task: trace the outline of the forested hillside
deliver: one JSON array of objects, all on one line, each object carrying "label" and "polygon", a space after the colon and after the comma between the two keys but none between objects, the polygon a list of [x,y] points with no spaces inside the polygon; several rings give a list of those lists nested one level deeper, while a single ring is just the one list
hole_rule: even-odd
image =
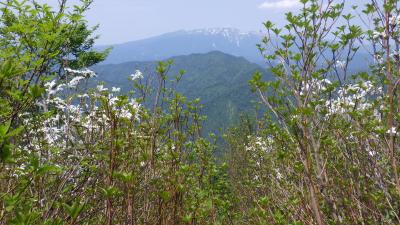
[{"label": "forested hillside", "polygon": [[[167,80],[174,80],[181,70],[185,71],[175,89],[191,100],[200,99],[200,103],[203,107],[202,112],[207,118],[204,122],[204,133],[212,132],[217,133],[219,129],[225,129],[237,122],[239,118],[240,114],[248,114],[254,116],[256,111],[257,95],[251,92],[248,82],[256,71],[265,71],[265,69],[255,64],[249,62],[244,58],[232,56],[221,52],[214,51],[206,54],[195,54],[170,58],[172,63],[168,72],[168,76]],[[104,81],[106,87],[120,87],[122,92],[128,92],[133,87],[128,80],[130,75],[136,70],[142,71],[144,76],[143,83],[146,81],[150,82],[154,77],[155,69],[158,62],[126,62],[128,63],[117,64],[101,65],[93,67],[98,76],[92,80],[95,82]],[[271,75],[265,77],[265,79],[271,79]]]},{"label": "forested hillside", "polygon": [[[60,0],[50,6],[42,1],[28,0],[0,1],[0,225],[13,224],[75,225],[82,224],[157,224],[161,225],[240,224],[400,224],[400,180],[399,173],[400,141],[400,8],[397,1],[388,0],[367,2],[362,6],[351,6],[351,2],[342,0],[289,0],[265,2],[260,7],[296,7],[296,11],[285,14],[286,26],[279,26],[270,21],[264,21],[265,35],[257,48],[266,64],[263,68],[242,58],[217,51],[179,56],[163,55],[162,61],[128,62],[120,64],[102,64],[110,53],[109,49],[96,49],[97,27],[90,27],[85,15],[96,1],[88,0],[74,1]],[[207,134],[219,127],[227,128],[215,134]],[[149,53],[160,51],[156,46]]]}]

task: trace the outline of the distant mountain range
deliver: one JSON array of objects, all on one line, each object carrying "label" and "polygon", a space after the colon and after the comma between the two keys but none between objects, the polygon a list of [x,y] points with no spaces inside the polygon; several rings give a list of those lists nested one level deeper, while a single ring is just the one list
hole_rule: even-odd
[{"label": "distant mountain range", "polygon": [[165,34],[158,36],[136,41],[129,42],[110,46],[97,46],[97,49],[104,49],[108,47],[114,47],[109,56],[102,64],[115,64],[132,61],[152,61],[161,60],[180,55],[186,55],[196,53],[206,53],[212,51],[220,51],[231,55],[244,57],[248,60],[255,63],[261,63],[263,59],[256,46],[262,41],[263,34],[255,32],[241,32],[240,30],[232,28],[216,28],[212,29],[202,29],[186,31],[184,30]]},{"label": "distant mountain range", "polygon": [[[251,92],[248,82],[255,71],[265,71],[262,67],[243,58],[230,55],[217,51],[215,51],[203,54],[194,54],[183,56],[179,56],[170,58],[174,62],[169,72],[170,76],[178,74],[181,69],[187,71],[178,85],[177,90],[190,99],[200,98],[201,102],[204,106],[203,112],[208,118],[205,124],[205,132],[217,132],[219,128],[225,128],[231,125],[238,117],[240,113],[249,112],[254,112],[253,100],[258,100],[257,96]],[[131,89],[133,83],[128,81],[128,77],[137,69],[143,71],[146,77],[152,75],[157,62],[153,61],[145,62],[128,62],[120,64],[100,65],[94,67],[93,69],[98,75],[97,80],[106,82],[109,87],[116,86],[122,88],[122,91],[127,91]],[[268,80],[272,76],[266,76]]]}]

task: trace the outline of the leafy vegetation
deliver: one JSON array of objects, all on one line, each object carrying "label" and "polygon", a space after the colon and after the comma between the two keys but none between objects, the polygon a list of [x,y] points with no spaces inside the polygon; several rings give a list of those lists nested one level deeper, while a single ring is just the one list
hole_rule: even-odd
[{"label": "leafy vegetation", "polygon": [[[353,22],[354,15],[344,13],[345,4],[332,1],[301,0],[303,6],[299,14],[287,13],[287,26],[280,28],[269,22],[264,23],[267,34],[259,49],[268,63],[273,79],[260,72],[255,72],[248,88],[257,94],[266,112],[260,119],[242,115],[239,123],[222,135],[227,143],[224,158],[215,158],[217,135],[204,136],[200,100],[196,98],[195,85],[205,86],[212,82],[204,79],[201,75],[215,71],[232,76],[214,78],[213,82],[233,84],[244,81],[242,75],[253,68],[241,60],[229,58],[220,53],[212,53],[208,59],[217,66],[210,71],[192,64],[192,58],[178,58],[175,70],[170,62],[147,63],[151,71],[133,71],[123,90],[103,83],[93,84],[96,74],[87,68],[103,60],[108,52],[92,52],[94,29],[88,27],[83,15],[92,2],[83,0],[80,5],[70,8],[62,0],[56,9],[33,1],[14,0],[1,3],[0,34],[0,224],[396,224],[400,223],[400,179],[398,174],[400,105],[399,95],[400,71],[399,43],[400,11],[396,1],[372,2],[362,9],[354,8],[365,23],[362,27]],[[349,68],[361,47],[371,53],[374,61],[365,71],[355,72]],[[218,95],[210,101],[222,105],[229,90],[219,86],[209,91]],[[187,78],[178,68],[187,64],[199,71]],[[233,60],[230,68],[219,66]],[[233,93],[234,98],[240,99],[240,93]]]},{"label": "leafy vegetation", "polygon": [[[385,1],[383,5],[373,1],[360,15],[364,21],[370,21],[370,30],[364,31],[353,22],[354,15],[344,13],[344,4],[336,4],[332,1],[323,2],[314,0],[304,0],[301,12],[297,15],[290,13],[286,15],[288,23],[284,28],[275,27],[271,22],[264,23],[268,34],[259,48],[263,53],[277,79],[271,82],[262,82],[260,74],[255,74],[250,82],[271,114],[252,133],[250,129],[233,130],[229,140],[231,144],[230,164],[234,180],[243,180],[244,176],[248,182],[232,182],[242,198],[240,207],[249,223],[306,224],[399,224],[399,211],[398,154],[399,146],[397,141],[399,120],[398,87],[399,79],[398,36],[399,22],[398,9],[395,1]],[[371,52],[375,60],[369,71],[352,74],[348,68],[361,46]]]}]

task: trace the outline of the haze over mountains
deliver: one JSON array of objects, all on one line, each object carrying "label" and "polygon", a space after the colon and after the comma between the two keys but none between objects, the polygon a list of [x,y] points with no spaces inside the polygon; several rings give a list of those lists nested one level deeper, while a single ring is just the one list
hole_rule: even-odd
[{"label": "haze over mountains", "polygon": [[[103,64],[114,64],[132,61],[144,61],[163,60],[174,56],[191,54],[196,53],[206,53],[212,51],[219,51],[236,56],[241,56],[252,62],[261,63],[263,60],[256,46],[261,42],[263,36],[262,33],[252,32],[241,32],[240,30],[232,28],[211,28],[209,29],[200,29],[187,31],[183,30],[165,34],[146,39],[113,45],[113,48],[109,56]],[[103,49],[110,46],[97,46],[98,49]]]}]

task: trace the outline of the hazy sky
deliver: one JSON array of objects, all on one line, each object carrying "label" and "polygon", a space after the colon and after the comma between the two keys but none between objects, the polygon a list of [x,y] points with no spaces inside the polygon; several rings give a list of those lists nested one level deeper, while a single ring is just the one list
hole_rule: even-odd
[{"label": "hazy sky", "polygon": [[[230,27],[237,28],[244,31],[257,31],[262,29],[262,23],[267,20],[271,20],[278,24],[283,22],[285,12],[298,9],[299,5],[298,0],[95,0],[90,10],[87,14],[87,18],[92,25],[99,24],[100,26],[98,33],[100,37],[97,44],[107,44],[120,43],[130,41],[174,31],[184,29],[212,28],[217,27]],[[40,0],[52,4],[56,4],[57,0]],[[68,0],[72,3],[80,2],[78,0]],[[365,2],[368,0],[351,0]]]}]

